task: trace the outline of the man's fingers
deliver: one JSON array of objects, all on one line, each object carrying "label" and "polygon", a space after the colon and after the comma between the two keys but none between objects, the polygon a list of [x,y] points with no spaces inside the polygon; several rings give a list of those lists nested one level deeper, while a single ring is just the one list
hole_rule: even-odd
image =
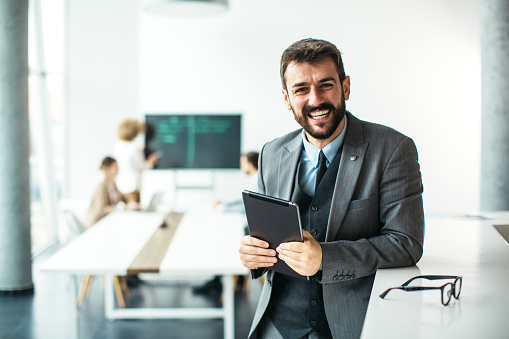
[{"label": "man's fingers", "polygon": [[252,246],[254,246],[264,248],[268,248],[269,246],[269,244],[265,241],[247,235],[241,238],[241,243],[245,245]]},{"label": "man's fingers", "polygon": [[243,265],[250,269],[253,269],[261,267],[268,267],[272,266],[277,261],[276,254],[276,250],[268,248],[268,243],[259,239],[254,238],[249,236],[244,236],[241,240],[239,248],[239,255]]},{"label": "man's fingers", "polygon": [[277,263],[277,258],[275,257],[262,256],[252,255],[246,255],[244,254],[240,256],[241,261],[244,266],[250,269],[255,269],[261,267],[269,267],[273,266],[276,261]]},{"label": "man's fingers", "polygon": [[272,257],[276,256],[276,250],[268,248],[268,243],[264,241],[248,236],[246,236],[241,239],[239,250],[240,255],[241,254],[265,256],[272,256]]},{"label": "man's fingers", "polygon": [[270,267],[274,265],[274,263],[278,260],[274,257],[270,257],[250,256],[241,256],[241,260],[243,265],[250,269],[254,269],[262,267]]},{"label": "man's fingers", "polygon": [[308,232],[304,230],[303,231],[303,242],[298,241],[281,243],[278,247],[278,249],[288,250],[294,252],[301,252],[305,251],[305,246],[308,245],[308,241],[314,240],[314,237]]}]

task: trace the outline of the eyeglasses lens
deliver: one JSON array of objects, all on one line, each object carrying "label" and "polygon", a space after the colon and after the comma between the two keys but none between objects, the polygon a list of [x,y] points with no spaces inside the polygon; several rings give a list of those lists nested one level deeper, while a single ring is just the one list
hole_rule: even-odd
[{"label": "eyeglasses lens", "polygon": [[448,305],[450,301],[453,294],[453,285],[452,283],[448,283],[442,287],[442,301],[443,305]]},{"label": "eyeglasses lens", "polygon": [[462,284],[462,280],[461,278],[457,278],[454,285],[454,296],[457,300],[458,299],[461,292]]}]

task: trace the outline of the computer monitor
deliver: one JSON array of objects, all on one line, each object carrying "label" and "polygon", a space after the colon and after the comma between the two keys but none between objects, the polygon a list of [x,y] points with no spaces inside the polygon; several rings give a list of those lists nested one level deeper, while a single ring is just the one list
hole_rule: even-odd
[{"label": "computer monitor", "polygon": [[155,169],[226,169],[239,168],[241,145],[241,114],[146,114],[146,146],[145,151],[146,155],[159,151],[160,157]]}]

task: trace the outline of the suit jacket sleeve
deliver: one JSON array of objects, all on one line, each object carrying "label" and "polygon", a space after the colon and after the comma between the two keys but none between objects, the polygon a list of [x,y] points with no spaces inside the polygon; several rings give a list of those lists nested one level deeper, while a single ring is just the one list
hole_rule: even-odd
[{"label": "suit jacket sleeve", "polygon": [[[333,283],[341,281],[340,277],[352,279],[374,274],[378,268],[400,267],[404,266],[415,265],[422,256],[424,235],[424,219],[422,199],[422,184],[416,147],[410,138],[404,137],[388,155],[386,160],[377,159],[379,170],[364,177],[374,177],[377,185],[373,185],[373,178],[370,185],[375,193],[368,197],[351,201],[345,217],[334,241],[321,243],[323,254],[321,283]],[[361,177],[357,185],[362,188],[363,183]]]}]

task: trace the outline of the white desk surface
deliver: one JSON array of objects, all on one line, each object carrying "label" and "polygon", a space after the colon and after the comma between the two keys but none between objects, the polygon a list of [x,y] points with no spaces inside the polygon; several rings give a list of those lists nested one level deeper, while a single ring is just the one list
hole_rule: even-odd
[{"label": "white desk surface", "polygon": [[[77,274],[102,275],[106,274],[117,275],[126,275],[128,268],[158,227],[162,224],[164,219],[162,214],[130,211],[123,211],[110,214],[96,224],[44,262],[41,267],[42,271],[61,272],[71,274]],[[237,251],[240,239],[242,235],[245,217],[240,214],[234,214],[211,212],[191,212],[185,214],[172,240],[160,266],[160,273],[185,274],[194,274],[198,275],[209,274],[244,274],[248,271],[241,263]]]},{"label": "white desk surface", "polygon": [[222,307],[188,308],[115,308],[114,301],[112,275],[126,275],[129,267],[159,226],[163,223],[164,217],[160,214],[154,213],[121,211],[110,214],[59,251],[42,264],[41,270],[51,272],[59,272],[75,275],[87,274],[92,275],[106,275],[108,285],[105,291],[105,314],[108,319],[144,319],[189,318],[224,318],[224,338],[233,339],[235,331],[233,274],[245,274],[249,271],[242,265],[238,255],[238,247],[246,217],[242,214],[210,212],[187,212],[183,217],[175,233],[159,267],[160,274],[172,275],[178,278],[184,276],[210,274],[223,276],[224,291]]},{"label": "white desk surface", "polygon": [[[499,218],[485,221],[445,218],[426,218],[424,249],[424,255],[416,267],[378,270],[373,288],[361,338],[491,338],[509,338],[509,246],[493,226],[509,224],[509,213],[495,213],[489,213]],[[448,307],[441,304],[439,290],[412,292],[393,290],[383,299],[378,296],[388,288],[398,286],[415,275],[463,275],[463,286],[459,300],[452,298]],[[415,281],[411,285],[420,286],[440,286],[448,281],[427,281],[420,278],[421,282]]]},{"label": "white desk surface", "polygon": [[164,222],[162,214],[132,211],[121,211],[109,214],[92,227],[87,230],[81,235],[66,245],[42,264],[41,270],[81,275],[81,274],[98,275],[110,274],[115,275],[126,275],[129,266],[159,226]]},{"label": "white desk surface", "polygon": [[243,232],[243,226],[246,220],[244,215],[235,213],[192,212],[184,215],[162,262],[160,266],[160,273],[183,274],[192,274],[196,273],[205,274],[227,274],[242,275],[248,272],[247,268],[243,266],[239,258],[238,249]]}]

